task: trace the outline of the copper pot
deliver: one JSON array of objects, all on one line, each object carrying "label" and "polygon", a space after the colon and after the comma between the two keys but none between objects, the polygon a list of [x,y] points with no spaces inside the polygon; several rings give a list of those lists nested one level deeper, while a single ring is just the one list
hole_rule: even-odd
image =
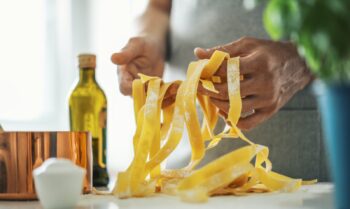
[{"label": "copper pot", "polygon": [[0,199],[11,199],[16,200],[20,199],[24,200],[31,199],[37,199],[34,186],[32,171],[43,163],[47,158],[64,158],[69,159],[76,164],[86,169],[86,175],[84,181],[83,192],[87,193],[91,192],[92,186],[92,162],[91,135],[87,132],[0,132]]}]

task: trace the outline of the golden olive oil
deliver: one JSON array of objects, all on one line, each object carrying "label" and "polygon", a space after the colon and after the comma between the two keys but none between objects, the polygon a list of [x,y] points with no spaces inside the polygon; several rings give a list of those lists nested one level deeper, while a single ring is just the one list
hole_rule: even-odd
[{"label": "golden olive oil", "polygon": [[93,162],[93,186],[107,186],[109,179],[106,167],[106,140],[107,132],[106,134],[107,114],[107,100],[105,95],[95,78],[96,56],[92,54],[82,54],[78,56],[79,60],[79,79],[78,83],[72,92],[69,99],[70,130],[75,131],[90,131],[92,138]]}]

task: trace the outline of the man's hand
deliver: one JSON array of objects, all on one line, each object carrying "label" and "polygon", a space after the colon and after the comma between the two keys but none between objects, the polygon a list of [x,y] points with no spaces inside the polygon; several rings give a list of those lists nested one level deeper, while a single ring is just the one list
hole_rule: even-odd
[{"label": "man's hand", "polygon": [[[164,50],[162,46],[158,43],[147,37],[135,37],[130,39],[126,46],[119,52],[113,54],[111,58],[114,64],[118,65],[118,69],[119,87],[121,92],[125,95],[131,95],[132,89],[132,83],[134,79],[139,78],[138,73],[142,73],[146,75],[153,76],[162,77],[164,70]],[[178,88],[178,84],[172,84],[169,88],[165,96],[163,101],[162,106],[165,107],[172,104],[175,100],[176,94]]]},{"label": "man's hand", "polygon": [[118,74],[120,91],[125,95],[131,95],[132,89],[132,81],[136,78],[138,78],[138,73],[142,73],[148,75],[162,77],[164,69],[164,59],[166,48],[166,36],[169,24],[169,17],[171,9],[171,0],[149,0],[146,8],[142,15],[136,20],[137,29],[136,34],[139,34],[135,37],[131,38],[124,48],[119,52],[112,55],[111,59],[114,64],[118,65]]},{"label": "man's hand", "polygon": [[[164,60],[166,48],[166,37],[169,27],[169,17],[171,10],[171,0],[149,0],[145,10],[140,17],[136,19],[136,37],[130,39],[124,48],[119,52],[112,55],[111,59],[114,64],[118,65],[119,88],[122,94],[127,95],[131,95],[132,91],[132,84],[133,80],[139,77],[137,73],[142,73],[151,76],[155,76],[162,77],[164,70]],[[170,99],[168,102],[164,100],[163,105],[170,104],[175,97],[174,95],[165,94],[165,100]],[[175,85],[170,88],[177,88]]]},{"label": "man's hand", "polygon": [[151,76],[155,76],[162,77],[164,69],[164,46],[155,40],[150,37],[141,37],[137,37],[131,38],[124,48],[119,52],[113,54],[111,59],[114,64],[118,65],[118,69],[119,87],[122,94],[127,95],[131,95],[132,89],[132,81],[140,76],[136,74],[141,73]]},{"label": "man's hand", "polygon": [[[229,53],[231,57],[240,56],[240,72],[244,79],[240,84],[240,88],[242,99],[242,114],[251,112],[252,114],[239,120],[237,126],[243,130],[248,130],[253,128],[270,118],[272,116],[291,99],[293,95],[303,88],[312,80],[312,76],[307,67],[304,61],[298,54],[294,45],[288,42],[278,42],[245,37],[226,45],[218,46],[214,48],[205,50],[200,48],[195,48],[195,55],[200,59],[209,58],[215,50],[221,50]],[[227,117],[229,107],[227,83],[223,83],[214,85],[220,93],[216,94],[205,89],[199,85],[199,92],[210,96],[212,101],[220,110],[221,115]],[[226,64],[224,63],[221,67],[218,73],[222,75]]]}]

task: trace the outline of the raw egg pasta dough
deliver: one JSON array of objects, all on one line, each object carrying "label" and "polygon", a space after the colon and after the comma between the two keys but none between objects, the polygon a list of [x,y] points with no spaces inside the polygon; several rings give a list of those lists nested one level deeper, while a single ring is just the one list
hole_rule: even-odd
[{"label": "raw egg pasta dough", "polygon": [[[181,196],[181,200],[193,202],[205,202],[209,196],[220,195],[243,195],[249,193],[256,193],[278,191],[284,191],[289,192],[297,190],[304,183],[314,183],[315,181],[304,182],[300,179],[295,179],[276,173],[272,171],[272,164],[268,158],[269,150],[266,146],[258,145],[247,139],[236,125],[240,117],[242,106],[240,91],[239,57],[230,58],[229,54],[221,51],[215,51],[209,60],[205,59],[189,63],[186,80],[164,83],[159,77],[152,77],[140,74],[140,79],[136,79],[133,83],[133,91],[136,131],[133,138],[134,158],[127,170],[118,174],[117,181],[112,193],[120,198],[139,197],[149,196],[155,193],[163,193]],[[213,83],[220,83],[222,78],[214,75],[225,59],[227,60],[227,80],[230,106],[227,121],[230,127],[219,134],[215,135],[213,131],[218,120],[218,109],[212,104],[207,96],[196,94],[199,82],[208,90],[218,93]],[[171,170],[162,169],[161,164],[174,150],[182,138],[185,127],[187,130],[192,152],[191,160],[187,166],[181,169]],[[248,145],[233,151],[215,160],[201,168],[195,169],[204,156],[206,150],[216,146],[223,137],[228,138],[239,138],[245,141]],[[174,103],[162,109],[162,102],[170,85],[179,85]],[[204,117],[201,125],[198,117],[196,107],[197,100],[200,105]],[[205,141],[209,142],[206,148]]]}]

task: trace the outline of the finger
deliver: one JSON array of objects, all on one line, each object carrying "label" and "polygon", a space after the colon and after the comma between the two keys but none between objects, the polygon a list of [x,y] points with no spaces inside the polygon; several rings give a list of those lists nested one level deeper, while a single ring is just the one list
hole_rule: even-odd
[{"label": "finger", "polygon": [[241,56],[245,56],[246,55],[253,49],[257,46],[260,40],[252,38],[246,37],[244,37],[228,44],[222,45],[207,49],[205,49],[198,47],[194,49],[194,54],[200,59],[207,59],[217,50],[223,51],[229,53],[231,57]]},{"label": "finger", "polygon": [[[270,112],[270,108],[262,108],[266,106],[262,104],[264,103],[259,102],[258,98],[251,97],[253,98],[248,98],[243,100],[242,113],[254,111],[254,114],[250,115],[245,118],[240,118],[239,122],[238,122],[237,126],[243,130],[249,130],[264,121],[267,116],[271,115]],[[229,111],[229,101],[219,100],[214,98],[210,98],[210,100],[215,106],[219,108],[219,114],[225,118],[227,118]]]},{"label": "finger", "polygon": [[229,102],[228,100],[224,101],[226,100],[221,100],[213,98],[210,98],[210,100],[215,106],[219,108],[219,110],[227,114],[228,114],[229,110]]},{"label": "finger", "polygon": [[224,60],[220,66],[219,68],[214,75],[217,76],[221,77],[222,82],[223,81],[226,81],[227,75],[227,60]]},{"label": "finger", "polygon": [[141,55],[144,45],[144,40],[141,38],[131,38],[125,47],[119,52],[113,54],[111,58],[112,62],[115,64],[119,65],[123,65],[128,63],[135,58]]},{"label": "finger", "polygon": [[194,55],[199,59],[209,59],[211,55],[208,51],[210,49],[199,48],[201,47],[196,47],[194,50]]},{"label": "finger", "polygon": [[[245,76],[243,77],[248,77],[255,73],[260,67],[259,62],[257,62],[258,57],[257,57],[256,53],[252,53],[247,56],[243,57],[240,57],[240,74],[243,75]],[[214,75],[217,76],[218,76],[223,80],[221,81],[226,81],[227,75],[227,60],[224,60],[222,64],[221,64],[219,68]]]},{"label": "finger", "polygon": [[[226,82],[224,83],[214,84],[215,89],[220,92],[218,93],[216,93],[206,89],[206,88],[202,87],[204,86],[200,83],[198,86],[198,93],[214,98],[223,100],[227,100],[229,99],[227,83]],[[254,85],[254,79],[250,78],[248,78],[246,79],[241,81],[240,84],[240,93],[242,98],[249,96],[252,96],[257,94],[258,92],[256,85]]]},{"label": "finger", "polygon": [[221,110],[219,110],[219,115],[226,119],[228,116],[228,114]]},{"label": "finger", "polygon": [[258,90],[258,86],[255,78],[253,77],[247,77],[241,81],[240,82],[240,93],[242,98],[249,96],[252,96],[257,94]]},{"label": "finger", "polygon": [[[229,99],[227,83],[224,83],[214,84],[215,89],[219,91],[219,93],[216,93],[206,89],[206,87],[205,89],[201,83],[198,86],[198,93],[217,99],[223,100],[227,100]],[[240,93],[242,98],[244,98],[250,96],[256,95],[258,91],[257,92],[257,88],[254,84],[254,79],[250,78],[248,78],[246,79],[241,81],[240,86]]]},{"label": "finger", "polygon": [[172,97],[176,97],[178,89],[180,84],[178,83],[174,83],[170,85],[164,97],[164,99],[170,98]]},{"label": "finger", "polygon": [[164,108],[174,103],[176,98],[176,96],[170,96],[172,97],[164,98],[164,99],[162,103],[162,108]]},{"label": "finger", "polygon": [[258,111],[256,110],[267,108],[269,105],[270,104],[268,100],[263,98],[259,96],[249,96],[242,99],[242,112],[249,112],[253,110]]},{"label": "finger", "polygon": [[140,73],[139,69],[134,62],[132,62],[126,65],[120,66],[117,67],[123,70],[127,71],[135,78],[139,78],[138,72],[139,73]]},{"label": "finger", "polygon": [[248,117],[244,118],[240,118],[240,119],[237,124],[237,127],[241,129],[242,130],[248,131],[254,128],[263,122],[268,119],[271,114],[269,112],[265,111],[259,111],[258,109],[255,113]]},{"label": "finger", "polygon": [[[241,113],[251,112],[252,110],[257,111],[266,107],[267,105],[264,104],[264,102],[258,101],[260,100],[256,97],[249,97],[242,100],[242,108]],[[210,98],[210,100],[215,106],[219,108],[219,110],[227,114],[229,113],[229,100],[223,100],[212,98]]]},{"label": "finger", "polygon": [[215,88],[215,89],[219,91],[219,93],[216,93],[209,90],[205,89],[201,83],[198,86],[198,93],[208,96],[212,98],[223,100],[228,100],[228,94],[227,83],[214,84]]},{"label": "finger", "polygon": [[134,79],[134,77],[128,71],[118,68],[118,72],[119,88],[120,92],[124,95],[131,95],[132,91],[132,83]]},{"label": "finger", "polygon": [[246,75],[247,74],[255,74],[256,72],[257,71],[263,67],[264,67],[263,64],[259,58],[258,53],[254,52],[252,52],[252,53],[246,56],[242,57],[240,57],[240,67],[239,65],[240,70],[240,74]]}]

